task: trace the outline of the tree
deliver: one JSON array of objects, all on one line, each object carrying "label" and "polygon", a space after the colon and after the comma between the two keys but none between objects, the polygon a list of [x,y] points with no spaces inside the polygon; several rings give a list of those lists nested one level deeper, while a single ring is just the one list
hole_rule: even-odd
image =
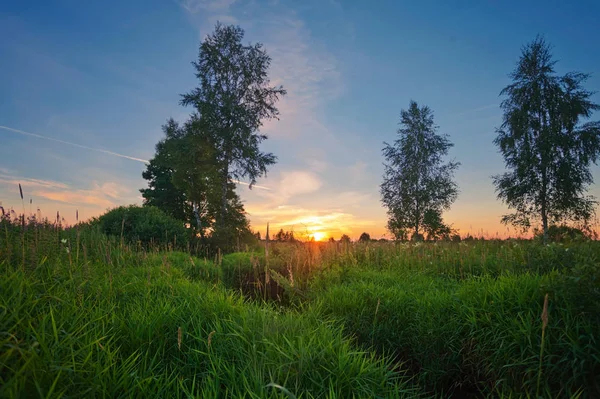
[{"label": "tree", "polygon": [[339,242],[346,243],[350,243],[351,241],[350,237],[348,235],[344,234],[340,237],[340,238]]},{"label": "tree", "polygon": [[383,182],[380,187],[383,204],[388,208],[388,230],[398,239],[407,239],[409,231],[413,231],[412,239],[422,239],[421,228],[427,228],[428,219],[424,219],[428,211],[441,215],[442,211],[448,209],[457,197],[458,190],[453,178],[454,171],[461,165],[457,162],[443,162],[443,158],[453,145],[446,135],[437,134],[438,127],[434,124],[433,113],[428,106],[419,107],[416,102],[411,101],[408,110],[401,110],[401,127],[398,131],[399,138],[392,145],[384,143],[383,154],[385,158]]},{"label": "tree", "polygon": [[427,235],[427,240],[437,240],[442,239],[449,240],[451,235],[456,232],[452,228],[444,223],[440,212],[436,210],[431,209],[426,211],[423,218],[423,222],[424,230]]},{"label": "tree", "polygon": [[284,242],[286,238],[286,234],[283,229],[280,229],[278,233],[277,232],[273,239],[275,241]]},{"label": "tree", "polygon": [[164,141],[160,141],[156,146],[156,155],[148,164],[146,170],[142,173],[142,177],[148,181],[149,188],[140,189],[143,199],[144,206],[154,206],[160,209],[172,217],[184,221],[189,221],[192,210],[184,191],[176,187],[172,180],[173,174],[173,169],[169,164],[169,160],[170,154],[166,151]]},{"label": "tree", "polygon": [[150,162],[143,176],[149,183],[150,188],[140,190],[145,199],[145,205],[154,205],[171,215],[188,222],[203,239],[209,233],[214,244],[223,247],[239,240],[240,234],[249,233],[249,226],[242,203],[235,191],[235,183],[229,182],[227,186],[226,199],[229,210],[222,222],[224,230],[215,232],[215,221],[220,207],[221,195],[219,184],[219,176],[216,159],[216,151],[210,137],[201,130],[202,126],[195,114],[181,126],[171,118],[163,127],[165,136],[156,146],[156,155]]},{"label": "tree", "polygon": [[515,213],[503,216],[502,222],[520,227],[526,232],[534,220],[541,221],[544,240],[548,240],[548,225],[566,221],[587,222],[594,214],[595,199],[585,194],[593,180],[590,170],[590,162],[596,163],[600,149],[600,122],[592,122],[580,125],[580,120],[588,117],[600,107],[589,100],[593,93],[581,87],[590,75],[572,71],[562,76],[556,75],[550,47],[541,37],[537,37],[534,41],[523,47],[521,56],[514,71],[509,75],[514,81],[502,90],[501,94],[508,97],[500,104],[504,112],[503,122],[494,141],[504,158],[508,172],[493,177],[497,195]]},{"label": "tree", "polygon": [[203,132],[209,135],[216,151],[216,158],[221,190],[221,203],[216,225],[222,225],[226,217],[228,185],[235,179],[249,178],[251,188],[258,177],[266,175],[267,167],[276,162],[276,157],[271,153],[260,152],[259,144],[267,139],[266,135],[258,132],[264,120],[278,117],[279,112],[275,105],[279,98],[287,93],[282,87],[271,86],[267,75],[271,60],[261,44],[243,45],[244,30],[236,26],[225,26],[218,23],[214,31],[201,43],[197,62],[193,63],[200,85],[187,94],[182,95],[181,105],[194,107]]},{"label": "tree", "polygon": [[284,231],[283,229],[279,229],[281,230],[275,235],[273,239],[276,241],[285,242],[295,242],[296,240],[294,236],[294,232],[292,231]]},{"label": "tree", "polygon": [[359,242],[367,242],[371,241],[371,238],[369,234],[365,232],[364,232],[360,235],[359,240]]}]

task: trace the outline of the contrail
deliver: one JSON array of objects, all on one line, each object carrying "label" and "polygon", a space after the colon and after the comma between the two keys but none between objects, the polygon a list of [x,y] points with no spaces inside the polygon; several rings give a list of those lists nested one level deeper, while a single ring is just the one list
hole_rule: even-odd
[{"label": "contrail", "polygon": [[[12,128],[5,126],[0,125],[0,129],[4,129],[18,134],[60,143],[76,147],[98,152],[119,157],[147,164],[149,164],[149,161],[144,159],[134,157],[106,150],[91,147],[58,139],[53,138]],[[253,187],[265,190],[270,190],[270,188],[263,186],[258,185],[254,184]],[[249,183],[244,182],[237,180],[233,180],[235,183],[244,185],[249,186]]]},{"label": "contrail", "polygon": [[103,153],[123,158],[148,164],[150,161],[146,160],[130,156],[121,154],[106,150],[95,148],[90,147],[83,145],[62,140],[44,136],[38,134],[27,132],[20,130],[0,125],[0,128],[3,129],[14,132],[19,134],[51,141],[73,146],[89,150]]}]

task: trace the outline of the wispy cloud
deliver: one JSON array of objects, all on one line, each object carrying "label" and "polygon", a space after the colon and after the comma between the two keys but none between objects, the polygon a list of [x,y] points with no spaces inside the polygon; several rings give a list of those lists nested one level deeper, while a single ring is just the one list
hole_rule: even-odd
[{"label": "wispy cloud", "polygon": [[129,186],[112,181],[104,182],[92,181],[87,188],[78,188],[66,183],[49,180],[36,179],[15,175],[0,174],[0,183],[4,185],[4,190],[9,189],[3,194],[9,193],[15,196],[11,202],[8,197],[7,206],[12,202],[14,206],[18,207],[19,197],[18,199],[19,183],[22,187],[26,198],[32,198],[37,205],[44,203],[46,201],[68,205],[78,208],[83,207],[97,214],[111,207],[117,206],[124,203],[137,202],[131,196],[131,189]]},{"label": "wispy cloud", "polygon": [[228,9],[232,5],[237,1],[235,0],[183,0],[178,2],[183,8],[187,11],[194,14],[201,11],[216,12],[221,12]]}]

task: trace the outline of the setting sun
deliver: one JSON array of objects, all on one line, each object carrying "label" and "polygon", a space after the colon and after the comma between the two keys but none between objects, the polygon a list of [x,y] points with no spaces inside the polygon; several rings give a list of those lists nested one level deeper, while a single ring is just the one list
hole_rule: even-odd
[{"label": "setting sun", "polygon": [[323,232],[317,231],[319,232],[313,232],[310,236],[316,241],[323,241],[327,236],[327,234]]}]

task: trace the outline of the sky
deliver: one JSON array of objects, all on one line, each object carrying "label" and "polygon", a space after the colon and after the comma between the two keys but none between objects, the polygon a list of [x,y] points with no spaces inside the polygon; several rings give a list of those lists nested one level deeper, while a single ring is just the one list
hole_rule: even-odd
[{"label": "sky", "polygon": [[[510,81],[508,75],[519,58],[521,47],[541,33],[553,47],[558,73],[576,70],[592,74],[585,88],[600,91],[600,33],[597,29],[600,1],[519,1],[482,0],[464,1],[254,0],[143,0],[114,1],[4,1],[0,7],[0,204],[7,210],[37,212],[52,219],[57,211],[69,222],[99,215],[114,206],[143,202],[138,189],[148,186],[140,176],[163,134],[161,127],[170,116],[183,123],[192,111],[179,105],[180,96],[197,85],[191,62],[197,58],[199,44],[218,22],[240,25],[246,32],[244,42],[262,42],[273,61],[269,73],[272,83],[283,85],[289,93],[279,102],[280,120],[267,122],[262,129],[269,137],[262,148],[277,155],[278,161],[252,190],[242,184],[237,185],[253,229],[264,232],[268,221],[272,230],[280,228],[327,238],[346,234],[355,239],[364,231],[375,237],[389,237],[379,191],[383,172],[382,143],[394,141],[401,112],[413,100],[432,109],[438,129],[455,144],[448,157],[462,163],[455,176],[461,193],[444,218],[464,235],[506,236],[515,232],[500,224],[500,217],[509,211],[496,197],[490,176],[504,172],[504,162],[493,143],[496,128],[501,124],[500,92]],[[23,186],[24,206],[19,195],[18,183]],[[600,168],[593,167],[596,182],[600,177]],[[596,184],[590,192],[600,197]]]}]

